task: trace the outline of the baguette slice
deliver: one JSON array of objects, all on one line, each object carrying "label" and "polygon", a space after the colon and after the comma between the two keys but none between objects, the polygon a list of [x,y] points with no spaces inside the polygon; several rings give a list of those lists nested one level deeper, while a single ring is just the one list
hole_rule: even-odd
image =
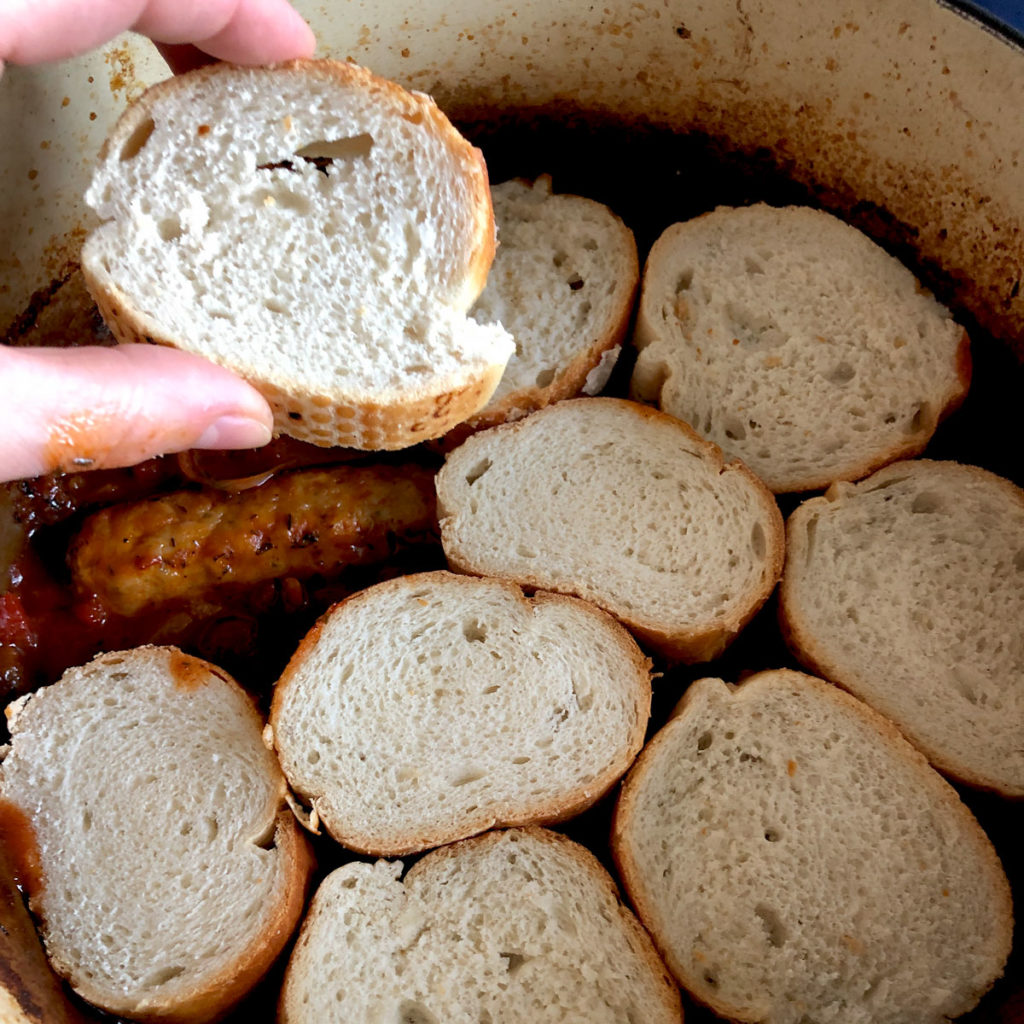
[{"label": "baguette slice", "polygon": [[283,948],[300,917],[312,862],[308,846],[285,802],[285,782],[275,759],[262,743],[260,718],[250,698],[222,671],[171,648],[144,648],[101,655],[88,665],[68,671],[60,681],[8,706],[12,746],[0,769],[0,795],[27,815],[35,835],[41,872],[29,892],[53,966],[88,1001],[108,1011],[142,1021],[201,1022],[218,1019],[262,976]]},{"label": "baguette slice", "polygon": [[589,807],[621,777],[642,747],[651,701],[649,665],[628,633],[606,614],[578,599],[542,593],[527,599],[515,584],[435,572],[399,578],[363,591],[333,608],[303,641],[275,689],[271,717],[273,741],[289,782],[336,840],[361,852],[387,856],[412,853],[469,836],[496,825],[561,822]]},{"label": "baguette slice", "polygon": [[695,662],[712,659],[724,649],[770,595],[782,568],[784,535],[781,516],[770,492],[742,463],[724,464],[721,452],[677,419],[633,403],[609,397],[563,401],[516,423],[503,425],[474,436],[449,455],[437,478],[438,506],[443,544],[450,566],[458,571],[510,579],[518,584],[576,595],[597,604],[620,620],[643,642],[670,659]]},{"label": "baguette slice", "polygon": [[483,158],[456,131],[428,97],[407,91],[352,64],[325,60],[295,62],[268,69],[213,65],[154,86],[122,114],[106,144],[86,199],[104,221],[86,240],[81,260],[87,283],[116,339],[171,344],[225,365],[257,386],[275,409],[275,430],[322,445],[396,449],[441,434],[481,407],[495,387],[514,345],[500,326],[481,326],[465,315],[484,285],[494,252],[493,218]]},{"label": "baguette slice", "polygon": [[1024,490],[986,471],[949,462],[916,461],[893,464],[855,485],[841,484],[798,507],[788,522],[788,557],[780,594],[780,619],[790,647],[803,664],[853,693],[895,722],[937,768],[962,781],[1018,798],[1024,792]]},{"label": "baguette slice", "polygon": [[653,246],[645,267],[635,337],[639,353],[632,380],[632,395],[686,421],[731,457],[742,459],[776,493],[821,489],[838,479],[856,479],[893,460],[922,452],[940,420],[961,403],[969,385],[971,364],[967,334],[899,262],[857,230],[826,213],[807,208],[758,206],[721,209],[667,229]]},{"label": "baguette slice", "polygon": [[1010,888],[992,845],[954,791],[888,721],[844,692],[818,679],[786,670],[759,673],[735,688],[713,678],[692,683],[672,718],[647,747],[625,782],[613,825],[612,847],[626,890],[679,982],[715,1012],[735,1020],[776,1024],[940,1024],[969,1010],[1000,974],[1012,942]]},{"label": "baguette slice", "polygon": [[328,875],[315,896],[287,970],[278,1015],[282,1024],[349,1024],[356,1021],[414,1022],[420,1024],[655,1024],[683,1021],[678,992],[642,928],[621,904],[611,878],[588,851],[556,833],[532,828],[490,833],[434,851],[421,859],[400,882],[401,862],[351,863]]},{"label": "baguette slice", "polygon": [[519,418],[556,401],[584,393],[594,396],[603,388],[614,367],[629,323],[639,275],[636,245],[631,231],[608,207],[580,196],[552,193],[551,177],[545,174],[532,183],[518,179],[500,184],[491,189],[499,246],[485,289],[470,313],[481,324],[501,323],[514,337],[516,349],[490,402],[463,427],[477,429]]}]

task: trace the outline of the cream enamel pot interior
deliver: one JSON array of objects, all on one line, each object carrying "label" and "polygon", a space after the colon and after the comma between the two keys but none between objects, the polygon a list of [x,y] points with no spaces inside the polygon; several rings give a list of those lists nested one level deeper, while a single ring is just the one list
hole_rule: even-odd
[{"label": "cream enamel pot interior", "polygon": [[[990,359],[1011,382],[1000,393],[1013,399],[1020,392],[1018,358],[1024,354],[1024,159],[1024,50],[1012,37],[932,0],[602,0],[497,0],[488,4],[458,0],[346,0],[300,3],[318,36],[319,54],[353,60],[411,87],[432,94],[455,121],[466,124],[585,121],[611,127],[616,143],[649,129],[680,133],[784,175],[816,201],[849,217],[914,260],[916,266],[975,327],[975,365]],[[126,36],[90,56],[42,67],[7,69],[0,85],[0,223],[0,338],[17,332],[74,269],[78,246],[91,221],[81,199],[98,148],[124,103],[168,71],[148,41]],[[1021,809],[972,793],[968,801],[994,839],[1015,884],[1020,877]],[[1005,981],[966,1021],[1024,1020],[1024,968],[1018,945]],[[248,1002],[232,1020],[271,1020],[266,991]],[[607,828],[606,805],[568,832],[586,837]],[[717,670],[723,674],[776,664],[745,662],[750,646]],[[1020,455],[991,467],[1020,479]],[[676,176],[680,190],[691,188],[684,165]],[[694,1008],[688,1021],[712,1019]],[[991,441],[1015,446],[1017,434]]]}]

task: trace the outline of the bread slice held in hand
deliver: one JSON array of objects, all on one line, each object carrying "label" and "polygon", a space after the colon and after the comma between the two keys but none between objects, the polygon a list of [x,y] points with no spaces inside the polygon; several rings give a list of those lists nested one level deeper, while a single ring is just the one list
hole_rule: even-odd
[{"label": "bread slice held in hand", "polygon": [[968,335],[898,261],[857,230],[826,213],[808,208],[757,206],[720,209],[667,229],[653,246],[645,267],[635,335],[638,356],[631,384],[632,395],[682,419],[732,457],[742,459],[776,493],[820,489],[839,479],[856,479],[893,460],[922,452],[940,420],[962,402],[971,377]]},{"label": "bread slice held in hand", "polygon": [[1012,921],[1009,885],[993,847],[957,794],[887,720],[836,687],[802,673],[768,670],[732,687],[715,678],[693,682],[669,723],[651,740],[622,788],[611,844],[626,890],[676,978],[698,999],[729,1019],[767,1024],[941,1024],[968,1011],[1001,973],[1010,948]]},{"label": "bread slice held in hand", "polygon": [[443,548],[451,566],[459,571],[509,579],[519,584],[576,595],[599,605],[620,620],[644,643],[672,660],[707,661],[722,651],[769,596],[783,567],[783,524],[774,498],[742,463],[725,464],[720,451],[675,418],[633,403],[605,397],[563,401],[516,423],[503,425],[473,436],[449,455],[436,480]]},{"label": "bread slice held in hand", "polygon": [[682,1022],[679,994],[644,931],[618,900],[614,883],[590,852],[554,832],[532,828],[485,834],[429,853],[400,880],[401,863],[351,863],[328,875],[315,896],[287,969],[278,1015],[282,1024],[347,1024],[354,1021],[414,1021],[420,1024],[628,1024]]},{"label": "bread slice held in hand", "polygon": [[513,336],[516,348],[489,403],[465,425],[477,429],[520,417],[553,402],[584,393],[594,396],[604,387],[612,371],[629,324],[639,273],[636,245],[631,231],[607,206],[577,195],[553,194],[551,178],[545,174],[532,183],[518,179],[494,186],[492,195],[499,247],[485,287],[470,314],[482,324],[501,323]]},{"label": "bread slice held in hand", "polygon": [[104,222],[86,239],[82,267],[99,309],[118,340],[165,343],[204,356],[235,371],[259,389],[274,408],[276,431],[322,445],[397,449],[441,434],[483,406],[496,385],[514,345],[501,327],[479,325],[465,315],[485,284],[494,251],[493,217],[483,157],[463,139],[431,101],[348,63],[322,60],[259,68],[213,65],[156,85],[130,106],[112,130],[86,199]]},{"label": "bread slice held in hand", "polygon": [[30,887],[30,906],[39,919],[50,962],[81,996],[105,1010],[142,1021],[203,1022],[219,1018],[257,982],[284,947],[300,917],[312,863],[307,844],[285,800],[285,782],[276,761],[261,741],[262,722],[250,697],[221,670],[171,648],[144,648],[105,655],[7,708],[12,744],[0,768],[0,796],[26,817],[38,849],[39,876]]},{"label": "bread slice held in hand", "polygon": [[855,694],[894,721],[935,766],[959,780],[1015,797],[1024,797],[1024,641],[1024,492],[1008,481],[976,467],[924,460],[894,463],[857,484],[840,484],[798,507],[789,519],[787,563],[780,591],[780,618],[789,646],[805,665]]},{"label": "bread slice held in hand", "polygon": [[515,584],[435,572],[403,577],[366,589],[332,609],[301,644],[275,689],[271,718],[274,744],[290,784],[336,840],[361,852],[382,855],[407,854],[469,836],[495,826],[561,821],[589,807],[621,777],[642,747],[651,698],[648,663],[628,633],[611,617],[587,603],[560,595],[540,593],[527,599]]}]

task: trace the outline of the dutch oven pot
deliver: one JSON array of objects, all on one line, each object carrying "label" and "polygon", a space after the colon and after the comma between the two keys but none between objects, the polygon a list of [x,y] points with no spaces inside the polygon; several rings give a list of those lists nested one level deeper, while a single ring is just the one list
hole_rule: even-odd
[{"label": "dutch oven pot", "polygon": [[[495,179],[556,169],[555,188],[583,190],[589,181],[637,231],[642,249],[667,223],[718,203],[762,198],[813,201],[850,219],[907,260],[971,328],[976,369],[973,430],[991,432],[989,467],[1024,484],[1015,417],[1024,348],[1024,126],[1024,41],[976,12],[925,0],[501,0],[484,4],[462,0],[298,0],[319,38],[319,54],[350,59],[433,97],[486,148]],[[0,85],[0,337],[11,339],[68,280],[90,217],[81,200],[98,147],[124,103],[168,72],[148,41],[124,36],[96,54],[39,68],[8,68]],[[1020,840],[1024,824],[1019,807],[978,794],[964,795],[998,847],[1022,905]],[[1024,964],[1017,950],[1004,980],[966,1021],[1007,1021],[1024,1019]],[[590,821],[569,830],[600,849],[607,835],[607,810],[599,809]],[[237,1021],[270,1020],[266,992],[236,1013]],[[774,647],[763,662],[735,668],[774,665]]]}]

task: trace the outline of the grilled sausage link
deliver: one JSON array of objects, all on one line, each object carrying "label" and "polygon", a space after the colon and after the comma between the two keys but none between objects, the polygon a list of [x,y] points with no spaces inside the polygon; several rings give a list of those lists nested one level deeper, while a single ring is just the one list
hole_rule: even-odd
[{"label": "grilled sausage link", "polygon": [[177,492],[108,508],[89,516],[70,549],[69,560],[74,585],[79,594],[95,597],[107,611],[128,617],[164,601],[207,597],[226,584],[252,585],[284,576],[304,578],[319,574],[330,575],[347,566],[379,561],[392,553],[396,539],[421,536],[436,530],[433,472],[418,466],[341,466],[282,474],[255,489],[232,494],[209,489]]}]

